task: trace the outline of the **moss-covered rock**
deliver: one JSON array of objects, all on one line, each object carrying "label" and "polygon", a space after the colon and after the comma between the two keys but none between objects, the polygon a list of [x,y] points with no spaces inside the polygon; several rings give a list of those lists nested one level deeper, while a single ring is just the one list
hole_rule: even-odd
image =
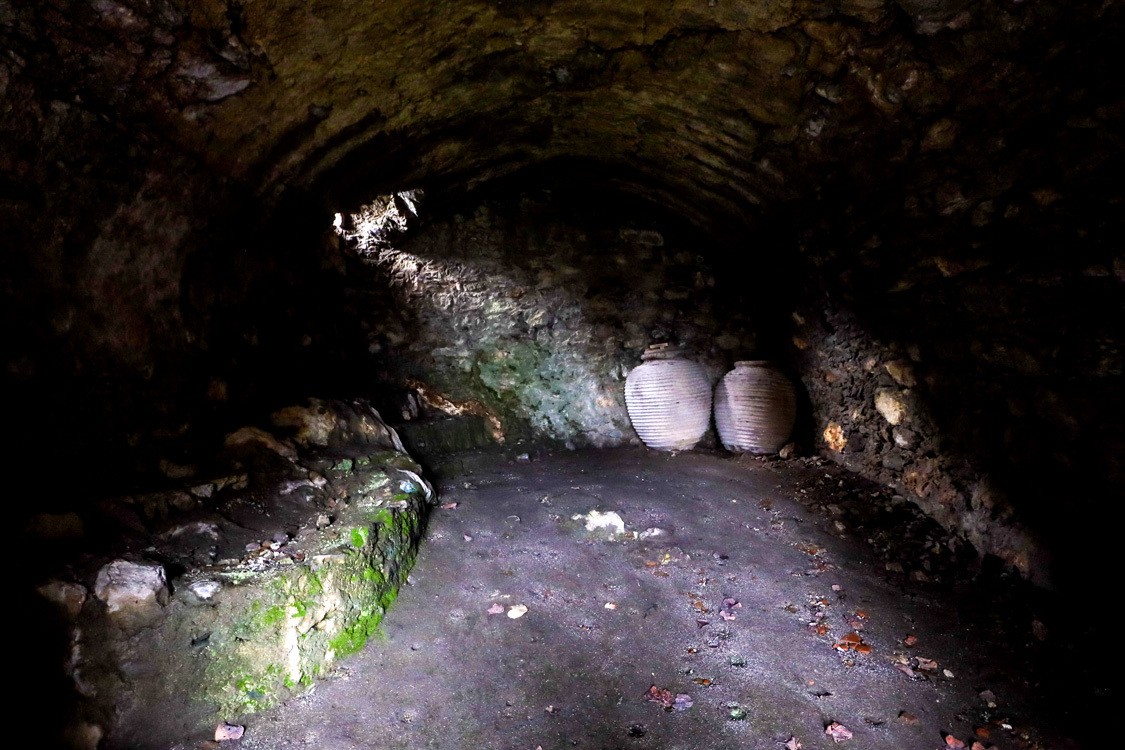
[{"label": "moss-covered rock", "polygon": [[[105,728],[108,747],[152,748],[202,734],[219,721],[238,721],[309,687],[344,657],[356,652],[375,634],[413,564],[433,492],[408,454],[384,449],[337,460],[325,483],[323,503],[332,514],[331,522],[319,529],[311,518],[285,543],[273,539],[244,545],[246,554],[207,565],[186,566],[174,547],[153,546],[131,556],[162,560],[163,567],[150,561],[146,565],[168,575],[172,597],[152,604],[153,614],[142,622],[113,616],[100,598],[88,601],[77,618],[73,677],[85,699],[81,718]],[[294,505],[319,501],[311,496],[298,496],[281,481],[275,491]],[[153,736],[156,726],[180,736]],[[175,529],[195,529],[192,523],[181,522]],[[245,497],[230,499],[232,508]]]}]

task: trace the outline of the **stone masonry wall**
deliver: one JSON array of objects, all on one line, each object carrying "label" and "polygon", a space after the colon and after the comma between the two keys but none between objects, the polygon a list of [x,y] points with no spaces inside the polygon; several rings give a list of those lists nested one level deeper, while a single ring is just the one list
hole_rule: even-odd
[{"label": "stone masonry wall", "polygon": [[648,224],[633,225],[625,216],[610,224],[550,214],[556,208],[548,197],[491,202],[427,225],[403,241],[370,254],[373,307],[367,322],[370,352],[381,358],[387,379],[423,381],[455,402],[477,401],[499,416],[508,432],[577,445],[607,446],[636,441],[624,405],[624,379],[648,344],[670,340],[683,346],[687,355],[704,364],[716,381],[734,359],[743,358],[756,347],[755,325],[747,311],[731,306],[726,288],[702,254],[707,250],[684,243]]}]

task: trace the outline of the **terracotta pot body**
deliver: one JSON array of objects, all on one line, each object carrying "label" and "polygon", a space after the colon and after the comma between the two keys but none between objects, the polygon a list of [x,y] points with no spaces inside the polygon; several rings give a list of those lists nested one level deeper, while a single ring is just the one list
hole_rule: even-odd
[{"label": "terracotta pot body", "polygon": [[625,393],[627,410],[634,429],[648,448],[667,451],[691,449],[702,439],[710,425],[712,393],[709,379],[702,366],[689,360],[673,358],[650,360],[633,369],[626,378]]},{"label": "terracotta pot body", "polygon": [[785,445],[792,433],[796,417],[796,393],[790,380],[767,361],[753,360],[737,362],[734,369],[726,374],[716,388],[714,403],[716,427],[723,446],[731,452],[762,454],[776,453]]}]

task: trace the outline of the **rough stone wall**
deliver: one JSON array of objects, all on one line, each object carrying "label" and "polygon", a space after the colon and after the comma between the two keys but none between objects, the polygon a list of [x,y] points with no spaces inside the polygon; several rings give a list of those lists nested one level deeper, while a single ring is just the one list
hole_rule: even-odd
[{"label": "rough stone wall", "polygon": [[537,205],[525,197],[524,201],[486,202],[469,211],[429,224],[393,247],[374,251],[368,260],[375,272],[370,283],[385,286],[385,309],[370,312],[369,346],[391,380],[420,380],[454,401],[476,401],[495,413],[513,435],[550,439],[572,445],[609,446],[636,440],[624,406],[624,379],[648,344],[673,340],[717,379],[733,360],[754,351],[757,336],[748,311],[730,304],[731,285],[717,279],[703,249],[619,215],[615,224],[585,221],[561,211],[548,199]]},{"label": "rough stone wall", "polygon": [[[799,307],[809,324],[806,379],[821,434],[831,421],[851,436],[845,459],[884,481],[901,482],[925,460],[937,466],[917,488],[925,503],[991,549],[1028,569],[1035,565],[982,525],[1009,528],[1008,505],[1031,531],[1070,545],[1077,523],[1059,524],[1055,507],[1077,501],[1096,517],[1121,485],[1119,284],[1125,99],[1116,70],[1124,17],[1121,3],[909,0],[771,3],[545,3],[506,7],[474,1],[451,6],[391,2],[378,14],[357,3],[331,2],[295,9],[267,0],[226,3],[52,0],[36,3],[0,2],[0,222],[7,247],[1,259],[9,420],[22,428],[20,465],[50,469],[56,452],[144,445],[191,430],[201,416],[263,400],[280,388],[306,395],[321,386],[363,383],[372,360],[352,353],[376,343],[392,363],[400,342],[371,340],[341,300],[348,283],[319,268],[314,237],[287,230],[244,242],[220,216],[247,206],[247,224],[260,229],[285,196],[346,207],[376,188],[478,186],[530,166],[582,161],[596,164],[619,191],[641,195],[716,235],[738,239],[789,211],[800,272],[819,283]],[[448,373],[449,383],[535,423],[546,435],[571,430],[593,443],[613,442],[621,421],[556,406],[557,392],[527,387],[529,368],[542,382],[573,382],[589,374],[564,354],[586,346],[600,373],[572,395],[598,400],[626,357],[606,349],[600,334],[586,343],[546,329],[549,357],[528,333],[497,329],[488,346],[465,342],[473,363],[467,373],[429,352],[411,352],[402,362]],[[899,447],[873,404],[879,389],[906,389],[884,378],[891,358],[912,361],[919,383],[909,396],[928,408],[909,411],[920,448]],[[522,265],[517,288],[531,289],[537,305],[557,304]],[[858,367],[833,390],[816,378],[846,361]],[[510,293],[500,307],[525,327],[532,312]],[[604,299],[596,284],[562,281],[557,288]],[[430,336],[436,350],[462,334],[437,325]],[[632,340],[610,310],[604,323],[622,341]],[[120,452],[113,461],[87,461],[111,474],[125,463]],[[758,258],[748,242],[731,255]],[[493,345],[508,358],[477,357]],[[487,283],[511,284],[504,273],[491,273]],[[991,499],[974,489],[988,476]],[[53,438],[66,425],[66,446]]]},{"label": "rough stone wall", "polygon": [[[1057,177],[1035,197],[1018,188],[998,186],[951,213],[936,217],[925,210],[893,216],[884,199],[824,219],[821,228],[807,230],[799,243],[806,282],[793,312],[791,350],[812,406],[812,444],[858,473],[896,488],[944,525],[959,532],[983,554],[994,554],[1039,582],[1070,580],[1085,568],[1099,565],[1113,541],[1098,520],[1108,514],[1125,481],[1121,432],[1123,354],[1119,294],[1125,274],[1120,248],[1120,223],[1109,207],[1119,198],[1086,182]],[[915,205],[928,185],[906,183],[896,191],[907,206]],[[887,217],[873,226],[870,216]],[[965,180],[977,173],[966,166]]]},{"label": "rough stone wall", "polygon": [[30,77],[24,58],[12,51],[0,64],[0,130],[5,133],[0,152],[0,215],[5,247],[0,266],[3,281],[4,383],[12,405],[11,419],[25,427],[21,443],[34,456],[65,423],[73,441],[56,449],[66,451],[83,440],[85,428],[99,434],[92,445],[123,444],[131,416],[120,409],[124,400],[144,401],[153,412],[169,404],[185,378],[181,363],[200,346],[184,317],[182,280],[190,253],[210,242],[205,219],[230,200],[230,190],[193,161],[167,148],[74,94]]}]

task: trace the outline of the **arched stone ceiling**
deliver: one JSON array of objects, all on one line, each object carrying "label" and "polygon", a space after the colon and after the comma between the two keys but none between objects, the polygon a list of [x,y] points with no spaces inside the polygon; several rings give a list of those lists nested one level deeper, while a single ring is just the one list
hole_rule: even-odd
[{"label": "arched stone ceiling", "polygon": [[[412,3],[404,0],[258,0],[182,3],[165,0],[56,0],[34,9],[0,6],[22,54],[60,89],[175,142],[268,199],[290,190],[325,189],[346,200],[374,187],[460,180],[469,185],[555,158],[618,164],[630,187],[686,214],[745,215],[757,206],[814,192],[830,168],[842,165],[860,182],[875,184],[895,163],[946,159],[942,152],[968,132],[967,144],[985,153],[1007,134],[1039,127],[1047,138],[1062,125],[1049,116],[1065,100],[1067,113],[1093,112],[1105,83],[1074,76],[1098,63],[1098,33],[1111,10],[1095,3],[965,2],[958,0],[683,0]],[[1077,51],[1061,45],[1069,36],[1083,41]]]}]

